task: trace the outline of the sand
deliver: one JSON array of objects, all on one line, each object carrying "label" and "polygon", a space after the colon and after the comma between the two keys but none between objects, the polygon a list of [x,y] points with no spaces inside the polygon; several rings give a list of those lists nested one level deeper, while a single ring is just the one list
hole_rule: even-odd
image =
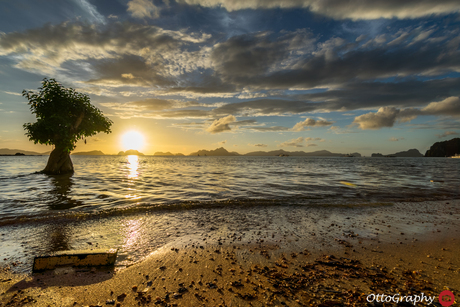
[{"label": "sand", "polygon": [[[438,295],[444,290],[449,290],[456,296],[460,295],[460,200],[444,201],[383,204],[372,206],[341,207],[334,205],[329,208],[277,207],[263,209],[266,215],[256,217],[261,208],[239,209],[239,228],[230,227],[232,221],[209,223],[209,215],[203,216],[204,231],[198,234],[183,235],[155,250],[143,260],[122,270],[106,268],[60,268],[42,273],[20,275],[5,267],[0,275],[0,306],[134,306],[341,306],[345,305],[365,306],[372,294],[392,295],[435,297],[434,303],[439,304]],[[213,212],[212,219],[219,219],[219,212]],[[370,306],[381,306],[374,300]],[[409,301],[406,306],[415,306]],[[424,306],[426,302],[415,305]]]}]

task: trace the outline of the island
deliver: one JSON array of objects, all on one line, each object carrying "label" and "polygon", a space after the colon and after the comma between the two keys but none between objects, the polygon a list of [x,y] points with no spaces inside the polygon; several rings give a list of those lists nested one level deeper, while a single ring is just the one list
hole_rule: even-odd
[{"label": "island", "polygon": [[425,156],[426,157],[451,157],[460,154],[460,138],[455,138],[447,141],[437,142],[432,145],[429,150],[426,151]]}]

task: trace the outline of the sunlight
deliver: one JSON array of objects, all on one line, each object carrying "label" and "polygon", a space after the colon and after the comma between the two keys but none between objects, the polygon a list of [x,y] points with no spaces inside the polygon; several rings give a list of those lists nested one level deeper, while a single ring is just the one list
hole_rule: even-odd
[{"label": "sunlight", "polygon": [[138,156],[136,155],[129,155],[128,157],[127,155],[128,168],[129,172],[128,177],[129,179],[133,179],[138,177],[138,169],[139,165]]},{"label": "sunlight", "polygon": [[121,139],[123,148],[123,150],[127,150],[131,149],[136,150],[140,150],[143,148],[144,144],[144,135],[137,131],[132,130],[134,131],[129,131],[124,134],[123,135]]}]

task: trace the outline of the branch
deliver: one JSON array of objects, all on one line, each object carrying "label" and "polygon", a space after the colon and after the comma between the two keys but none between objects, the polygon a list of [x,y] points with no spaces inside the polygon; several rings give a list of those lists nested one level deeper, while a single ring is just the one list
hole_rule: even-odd
[{"label": "branch", "polygon": [[71,129],[73,130],[71,131],[76,131],[79,126],[81,123],[84,117],[85,113],[83,112],[82,112],[79,117],[78,117],[76,121]]}]

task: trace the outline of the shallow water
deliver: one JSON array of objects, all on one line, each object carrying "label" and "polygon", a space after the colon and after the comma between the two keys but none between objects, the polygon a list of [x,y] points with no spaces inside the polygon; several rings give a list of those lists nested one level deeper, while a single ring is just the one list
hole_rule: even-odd
[{"label": "shallow water", "polygon": [[[214,238],[227,238],[231,234],[255,236],[259,232],[276,233],[275,239],[286,234],[307,235],[329,225],[345,214],[350,217],[371,212],[392,212],[390,202],[398,201],[460,198],[460,160],[436,158],[333,158],[311,157],[194,157],[72,156],[76,172],[73,176],[49,176],[33,173],[44,168],[48,156],[26,157],[0,157],[0,265],[21,261],[16,270],[29,272],[34,255],[62,250],[97,248],[120,248],[116,264],[122,267],[138,260],[166,244],[180,240],[203,240],[212,232]],[[373,226],[362,233],[375,231]]]},{"label": "shallow water", "polygon": [[47,176],[33,172],[43,169],[48,156],[7,157],[3,156],[0,160],[0,225],[12,221],[26,221],[33,217],[44,218],[64,214],[97,214],[127,210],[176,209],[193,207],[224,206],[228,202],[245,206],[256,203],[310,205],[350,201],[379,201],[440,199],[458,197],[460,192],[460,161],[456,159],[434,158],[346,158],[302,157],[172,157],[134,156],[72,156],[76,172],[73,176]]}]

